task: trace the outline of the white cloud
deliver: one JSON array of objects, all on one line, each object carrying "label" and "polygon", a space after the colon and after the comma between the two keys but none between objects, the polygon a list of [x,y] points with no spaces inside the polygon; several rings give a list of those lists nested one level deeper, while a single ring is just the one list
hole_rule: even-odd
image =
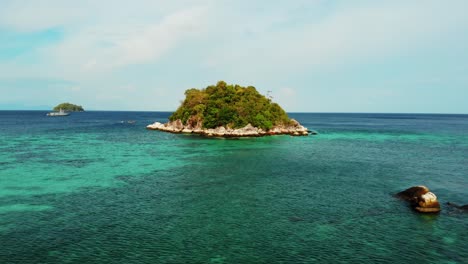
[{"label": "white cloud", "polygon": [[39,55],[47,65],[52,75],[70,78],[81,78],[131,64],[137,64],[153,62],[188,38],[195,36],[203,30],[204,18],[206,12],[205,3],[210,1],[176,1],[178,2],[140,0],[132,1],[96,1],[86,0],[82,1],[38,0],[26,4],[22,1],[8,1],[0,3],[0,28],[19,31],[24,33],[45,30],[51,28],[58,28],[64,33],[63,40],[45,47],[37,48]]},{"label": "white cloud", "polygon": [[[468,6],[465,1],[453,1],[448,4],[444,1],[405,2],[399,1],[385,2],[379,1],[361,5],[357,3],[340,5],[334,10],[320,19],[281,29],[261,32],[254,36],[245,37],[240,34],[232,37],[234,41],[218,48],[212,56],[207,59],[207,67],[220,67],[228,65],[252,65],[258,70],[263,70],[256,65],[262,65],[264,71],[271,72],[286,70],[295,70],[313,66],[326,67],[375,58],[384,58],[407,50],[411,50],[423,47],[429,42],[443,38],[445,33],[454,31],[465,32],[468,28],[468,16],[464,13]],[[247,67],[242,67],[248,71],[253,70]],[[255,24],[263,21],[250,21]]]},{"label": "white cloud", "polygon": [[202,30],[203,16],[205,11],[201,8],[193,8],[195,9],[184,10],[170,15],[164,18],[161,23],[151,25],[145,28],[140,32],[136,34],[132,34],[123,41],[117,42],[114,48],[111,48],[110,57],[105,59],[112,59],[113,56],[122,55],[114,62],[115,66],[119,66],[136,63],[143,63],[156,59],[185,38],[195,35]]},{"label": "white cloud", "polygon": [[[273,3],[268,5],[241,1],[162,1],[140,0],[133,1],[87,0],[80,1],[38,0],[25,4],[21,1],[7,1],[0,4],[0,26],[27,31],[56,27],[64,30],[64,41],[42,49],[42,56],[58,74],[74,77],[97,73],[128,65],[154,62],[183,42],[193,39],[203,44],[193,51],[207,54],[201,63],[209,69],[218,68],[233,74],[233,69],[243,74],[269,74],[285,70],[291,71],[317,66],[321,67],[345,64],[349,62],[390,56],[403,50],[418,48],[426,42],[440,38],[444,32],[451,31],[458,27],[467,28],[468,19],[464,11],[468,6],[465,1],[454,0],[449,4],[443,1],[409,2],[405,1],[344,3],[340,2],[330,4],[326,1],[298,1],[291,3]],[[297,14],[302,10],[308,10],[301,16]],[[328,4],[334,8],[325,8]]]},{"label": "white cloud", "polygon": [[42,49],[42,56],[53,60],[56,64],[59,73],[71,78],[97,74],[127,65],[153,62],[188,38],[195,36],[202,30],[204,8],[193,8],[175,12],[164,17],[159,21],[153,21],[143,25],[120,23],[116,25],[110,25],[106,23],[83,28],[66,37],[63,41]]},{"label": "white cloud", "polygon": [[[69,80],[80,89],[67,89],[73,96],[101,108],[120,108],[118,104],[128,104],[128,108],[150,107],[156,104],[153,100],[157,98],[162,109],[171,109],[186,89],[201,83],[208,85],[222,79],[245,85],[249,84],[274,91],[275,99],[289,111],[309,108],[303,97],[314,84],[311,76],[327,71],[341,73],[357,65],[376,61],[381,62],[395,55],[412,54],[438,41],[456,42],[468,32],[467,2],[459,0],[447,1],[354,1],[350,2],[317,0],[278,1],[186,0],[171,1],[155,0],[83,0],[79,1],[45,0],[24,1],[16,0],[0,0],[0,29],[28,33],[54,28],[63,33],[63,39],[47,46],[41,45],[23,57],[0,62],[1,78],[40,78]],[[459,75],[466,71],[466,64],[460,64]],[[334,99],[330,98],[323,102],[327,108]],[[327,89],[327,81],[321,81],[321,89]]]},{"label": "white cloud", "polygon": [[203,6],[212,0],[181,0],[175,1],[153,0],[135,0],[131,1],[123,0],[102,0],[98,1],[92,0],[68,1],[58,0],[36,0],[32,1],[10,0],[2,0],[0,3],[0,28],[3,27],[25,32],[38,31],[50,28],[59,27],[71,30],[78,30],[84,27],[92,27],[95,25],[109,24],[110,25],[114,24],[118,27],[123,23],[143,23],[161,18],[176,11],[196,6]]},{"label": "white cloud", "polygon": [[72,86],[68,88],[70,89],[70,90],[74,92],[80,92],[82,90],[80,86]]},{"label": "white cloud", "polygon": [[75,23],[84,18],[85,14],[85,7],[71,1],[49,0],[45,1],[41,0],[25,2],[24,1],[4,0],[0,4],[0,27],[11,29],[18,31],[25,32],[37,31],[59,26]]}]

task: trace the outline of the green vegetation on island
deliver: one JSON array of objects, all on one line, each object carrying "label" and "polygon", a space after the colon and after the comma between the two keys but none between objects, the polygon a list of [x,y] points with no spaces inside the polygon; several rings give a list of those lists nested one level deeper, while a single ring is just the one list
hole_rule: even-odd
[{"label": "green vegetation on island", "polygon": [[53,111],[59,111],[61,108],[63,111],[70,112],[77,112],[84,111],[83,107],[81,106],[69,103],[61,103],[53,108]]},{"label": "green vegetation on island", "polygon": [[181,120],[184,125],[189,119],[202,121],[203,128],[215,128],[221,126],[233,128],[240,128],[250,124],[256,127],[268,130],[277,125],[291,125],[291,120],[283,109],[276,103],[272,102],[271,98],[268,98],[261,94],[252,86],[244,87],[237,85],[229,85],[223,81],[219,81],[216,85],[212,85],[202,89],[189,89],[185,91],[185,99],[176,111],[169,117],[170,121]]}]

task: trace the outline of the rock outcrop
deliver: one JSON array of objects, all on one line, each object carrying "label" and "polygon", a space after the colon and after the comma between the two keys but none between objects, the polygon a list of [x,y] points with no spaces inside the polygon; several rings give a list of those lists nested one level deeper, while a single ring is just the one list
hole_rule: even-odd
[{"label": "rock outcrop", "polygon": [[183,125],[182,121],[179,119],[174,121],[163,124],[159,122],[156,122],[147,126],[147,129],[165,131],[165,132],[178,133],[198,134],[210,137],[256,137],[270,135],[280,135],[303,136],[307,136],[309,133],[308,129],[292,118],[291,124],[287,126],[282,125],[280,126],[275,126],[268,131],[255,127],[248,123],[245,127],[233,129],[228,127],[221,126],[214,129],[208,129],[202,128],[202,122],[199,120],[188,120],[186,125]]},{"label": "rock outcrop", "polygon": [[411,206],[417,211],[423,213],[435,213],[440,212],[440,205],[435,194],[431,192],[427,187],[423,186],[415,186],[398,193],[396,196],[410,203]]}]

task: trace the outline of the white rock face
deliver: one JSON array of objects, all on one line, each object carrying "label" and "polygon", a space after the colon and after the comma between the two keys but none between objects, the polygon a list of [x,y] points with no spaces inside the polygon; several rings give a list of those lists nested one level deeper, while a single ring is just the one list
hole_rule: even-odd
[{"label": "white rock face", "polygon": [[276,126],[267,131],[253,126],[249,123],[245,127],[236,129],[221,126],[214,129],[203,129],[200,123],[195,124],[191,123],[184,126],[181,120],[177,120],[163,124],[156,122],[147,126],[147,129],[158,130],[175,133],[192,133],[199,134],[211,137],[211,136],[218,137],[255,137],[267,135],[281,135],[304,136],[308,135],[308,129],[298,123],[296,120],[292,119],[291,126]]},{"label": "white rock face", "polygon": [[186,128],[184,128],[184,130],[183,128],[181,132],[184,133],[193,133],[193,130]]},{"label": "white rock face", "polygon": [[433,204],[433,203],[437,202],[437,198],[435,194],[431,192],[428,192],[424,194],[420,197],[419,205],[425,207],[423,206],[428,206]]},{"label": "white rock face", "polygon": [[148,129],[154,129],[156,130],[161,128],[165,126],[159,122],[156,122],[147,126]]}]

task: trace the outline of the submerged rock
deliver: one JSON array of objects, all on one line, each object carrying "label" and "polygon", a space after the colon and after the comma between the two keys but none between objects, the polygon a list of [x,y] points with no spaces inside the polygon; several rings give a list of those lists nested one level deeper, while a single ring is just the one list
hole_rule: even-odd
[{"label": "submerged rock", "polygon": [[398,193],[396,196],[410,203],[410,204],[416,211],[424,213],[435,213],[440,212],[440,204],[437,199],[436,195],[429,190],[426,186],[415,186]]},{"label": "submerged rock", "polygon": [[305,220],[301,217],[296,216],[292,216],[287,219],[291,222],[298,222],[303,221]]},{"label": "submerged rock", "polygon": [[447,205],[451,206],[464,211],[467,212],[468,212],[468,204],[460,206],[456,204],[448,202],[447,201]]}]

